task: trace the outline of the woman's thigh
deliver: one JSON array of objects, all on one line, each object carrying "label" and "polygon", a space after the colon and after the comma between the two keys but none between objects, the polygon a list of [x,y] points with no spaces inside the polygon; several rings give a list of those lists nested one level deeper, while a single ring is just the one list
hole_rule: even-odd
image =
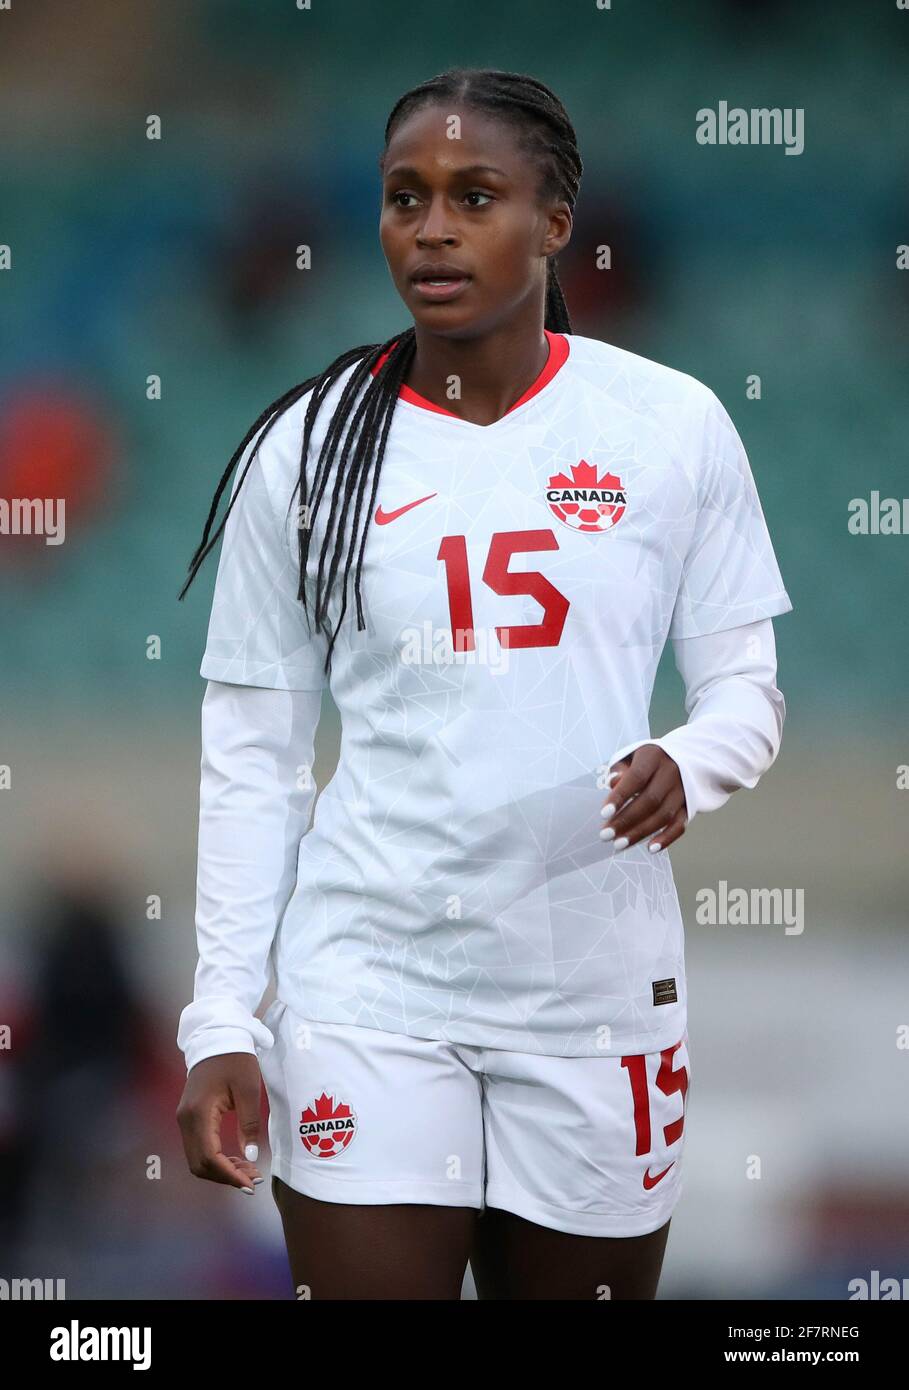
[{"label": "woman's thigh", "polygon": [[298,1192],[274,1176],[271,1187],[282,1219],[295,1295],[298,1299],[425,1300],[459,1300],[477,1215],[475,1208],[417,1204],[353,1204],[315,1199]]},{"label": "woman's thigh", "polygon": [[488,1206],[477,1221],[474,1243],[470,1255],[470,1263],[479,1299],[646,1300],[655,1299],[667,1240],[670,1221],[652,1233],[628,1238],[594,1237],[572,1234],[539,1225],[510,1212]]}]

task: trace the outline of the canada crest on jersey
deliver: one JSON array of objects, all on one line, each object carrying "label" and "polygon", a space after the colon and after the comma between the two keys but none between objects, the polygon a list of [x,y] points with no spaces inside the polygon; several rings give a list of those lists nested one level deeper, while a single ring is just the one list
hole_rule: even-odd
[{"label": "canada crest on jersey", "polygon": [[332,1158],[349,1145],[356,1131],[356,1116],[347,1103],[336,1103],[334,1096],[328,1096],[323,1089],[321,1096],[301,1112],[300,1131],[301,1141],[309,1153],[318,1158]]},{"label": "canada crest on jersey", "polygon": [[609,531],[617,525],[626,510],[627,498],[621,479],[610,471],[600,475],[595,466],[583,459],[579,463],[571,466],[571,477],[564,472],[550,476],[546,493],[546,499],[552,513],[561,521],[575,531],[593,533]]}]

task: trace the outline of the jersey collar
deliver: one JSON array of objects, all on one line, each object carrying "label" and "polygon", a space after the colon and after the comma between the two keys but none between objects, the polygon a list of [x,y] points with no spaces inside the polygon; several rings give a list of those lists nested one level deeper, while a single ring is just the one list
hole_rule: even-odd
[{"label": "jersey collar", "polygon": [[[399,388],[398,399],[475,428],[490,429],[542,391],[557,374],[569,356],[569,343],[566,335],[543,329],[549,345],[549,353],[546,363],[535,381],[508,409],[505,415],[485,426],[466,420],[452,412],[430,401],[403,383]],[[390,353],[390,349],[370,368],[374,377]]]}]

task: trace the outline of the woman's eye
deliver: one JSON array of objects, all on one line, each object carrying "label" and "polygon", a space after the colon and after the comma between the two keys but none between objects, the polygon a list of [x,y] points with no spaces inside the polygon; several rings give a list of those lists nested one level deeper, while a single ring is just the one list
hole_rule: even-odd
[{"label": "woman's eye", "polygon": [[404,206],[396,201],[402,198],[412,198],[416,195],[404,192],[398,192],[394,194],[393,193],[391,201],[398,206]]},{"label": "woman's eye", "polygon": [[479,197],[488,199],[491,199],[491,195],[486,194],[478,190],[474,190],[465,195],[468,198]]}]

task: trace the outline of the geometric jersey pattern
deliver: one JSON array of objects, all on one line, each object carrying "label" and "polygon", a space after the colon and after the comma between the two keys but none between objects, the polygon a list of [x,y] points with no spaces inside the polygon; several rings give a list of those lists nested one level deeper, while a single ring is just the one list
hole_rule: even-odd
[{"label": "geometric jersey pattern", "polygon": [[[673,1045],[687,1026],[683,926],[669,856],[649,854],[646,841],[616,854],[599,837],[607,764],[620,746],[649,736],[648,705],[665,641],[719,631],[790,611],[746,453],[729,416],[711,390],[690,376],[593,338],[547,333],[551,358],[540,378],[498,422],[482,427],[430,406],[405,387],[396,405],[375,501],[386,515],[424,498],[385,525],[369,520],[361,583],[366,630],[357,631],[351,572],[347,612],[333,652],[331,690],[342,721],[341,758],[299,846],[297,884],[279,926],[273,952],[278,996],[304,1017],[468,1044],[563,1056],[635,1054]],[[307,394],[284,414],[260,447],[225,529],[201,676],[290,690],[322,687],[325,637],[311,634],[297,597],[296,517],[288,509],[297,477]],[[566,481],[579,478],[592,515],[603,502],[604,529],[585,530],[553,509]],[[314,426],[309,477],[329,419],[353,367],[330,390]],[[324,498],[311,544],[308,583],[313,583],[328,502]],[[459,626],[473,632],[473,649],[453,650]]]}]

